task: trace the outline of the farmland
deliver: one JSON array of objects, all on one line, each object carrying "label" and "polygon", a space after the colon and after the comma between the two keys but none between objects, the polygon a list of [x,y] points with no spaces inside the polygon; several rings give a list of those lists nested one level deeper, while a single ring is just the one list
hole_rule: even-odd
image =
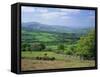
[{"label": "farmland", "polygon": [[[93,28],[87,29],[81,29],[77,31],[78,30],[73,31],[71,30],[69,31],[64,29],[65,30],[60,30],[60,28],[51,29],[50,28],[46,26],[46,28],[40,29],[38,26],[35,30],[35,26],[33,29],[28,27],[22,27],[21,35],[22,33],[21,42],[21,67],[23,71],[30,70],[34,70],[51,69],[68,68],[72,68],[89,67],[94,67],[95,65],[95,51],[96,53],[95,46],[95,32]],[[62,29],[64,28],[61,28]],[[36,30],[37,29],[39,30]]]}]

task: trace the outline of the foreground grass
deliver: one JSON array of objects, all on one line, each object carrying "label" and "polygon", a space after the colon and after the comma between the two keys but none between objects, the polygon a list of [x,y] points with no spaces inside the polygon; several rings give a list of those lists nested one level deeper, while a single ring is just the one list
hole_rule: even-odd
[{"label": "foreground grass", "polygon": [[67,68],[74,68],[87,67],[93,67],[95,65],[94,62],[95,61],[57,61],[59,60],[52,61],[48,60],[50,61],[40,60],[34,60],[26,59],[22,59],[21,63],[22,61],[21,67],[22,71],[29,70],[37,70],[50,69],[54,69]]},{"label": "foreground grass", "polygon": [[25,52],[22,52],[22,57],[29,57],[27,58],[38,57],[36,56],[41,57],[43,57],[46,52],[47,54],[47,56],[50,57],[55,57],[57,61],[58,60],[63,60],[67,57],[66,56],[61,54],[57,54],[53,52],[47,51],[37,51],[29,52],[31,51],[27,52],[29,51]]},{"label": "foreground grass", "polygon": [[[78,68],[83,67],[91,67],[95,66],[95,61],[93,60],[81,60],[77,58],[69,56],[66,56],[61,54],[57,54],[53,52],[47,51],[43,52],[45,51],[40,52],[42,51],[37,51],[31,52],[33,53],[26,51],[28,52],[22,52],[22,61],[21,59],[22,66],[21,64],[22,71],[23,69],[24,71],[27,70],[35,70],[48,69],[52,69],[67,68],[76,68],[80,67]],[[48,57],[54,57],[57,59],[53,61],[47,60],[34,60],[31,58],[39,56],[40,58],[40,56],[43,57],[46,52],[48,55]],[[25,58],[23,58],[23,57],[27,57]]]}]

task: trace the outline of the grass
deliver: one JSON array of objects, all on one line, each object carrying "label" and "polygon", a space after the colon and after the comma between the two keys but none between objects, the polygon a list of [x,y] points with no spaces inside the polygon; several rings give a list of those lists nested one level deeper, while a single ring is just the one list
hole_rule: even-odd
[{"label": "grass", "polygon": [[[22,58],[21,62],[22,62],[21,66],[22,70],[25,70],[23,71],[28,70],[35,70],[48,69],[52,69],[67,68],[74,68],[87,67],[91,67],[95,66],[95,61],[93,60],[81,60],[72,56],[67,56],[69,55],[66,56],[61,54],[57,54],[53,52],[47,51],[33,51],[32,53],[28,51],[24,52],[22,52],[22,57],[26,57],[27,58]],[[49,54],[48,55],[48,57],[54,57],[57,59],[53,61],[49,60],[38,60],[28,59],[31,58],[35,57],[40,56],[38,57],[42,56],[40,57],[44,56],[45,53]]]},{"label": "grass", "polygon": [[91,67],[95,66],[95,65],[94,61],[57,61],[59,60],[51,61],[37,60],[24,59],[20,60],[22,61],[21,67],[23,71],[28,70],[35,70],[48,69],[54,69],[67,68],[74,68],[87,67]]},{"label": "grass", "polygon": [[[54,34],[53,33],[43,32],[28,32],[22,31],[23,34],[28,34],[23,37],[26,37],[22,39],[27,39],[27,37],[31,37],[36,39],[39,41],[45,41],[43,42],[52,41],[56,40],[56,38]],[[33,36],[34,36],[35,37],[33,37]]]},{"label": "grass", "polygon": [[43,57],[45,53],[49,54],[46,56],[50,57],[54,57],[58,60],[64,60],[66,57],[65,56],[61,54],[57,54],[53,52],[47,51],[34,51],[32,52],[28,51],[26,52],[22,52],[22,57],[29,57],[30,58],[39,56],[40,58],[40,56]]}]

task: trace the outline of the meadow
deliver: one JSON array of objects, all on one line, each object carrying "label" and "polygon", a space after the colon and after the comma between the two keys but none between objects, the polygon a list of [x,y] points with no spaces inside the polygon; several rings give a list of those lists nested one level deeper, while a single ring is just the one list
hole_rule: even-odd
[{"label": "meadow", "polygon": [[[23,71],[28,70],[38,70],[49,69],[53,69],[68,68],[73,68],[88,67],[94,67],[95,65],[95,61],[93,60],[79,60],[81,59],[77,56],[76,58],[76,56],[72,56],[68,55],[59,54],[49,51],[44,51],[46,52],[42,51],[35,51],[31,53],[32,52],[27,51],[26,52],[22,52],[22,69]],[[47,56],[51,58],[54,57],[55,57],[55,60],[39,60],[35,59],[37,56],[44,57],[45,52],[46,53],[49,54]]]}]

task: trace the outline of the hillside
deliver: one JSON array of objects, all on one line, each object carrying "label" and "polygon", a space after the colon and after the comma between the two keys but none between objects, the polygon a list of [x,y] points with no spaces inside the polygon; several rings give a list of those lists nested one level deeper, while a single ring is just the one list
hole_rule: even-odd
[{"label": "hillside", "polygon": [[79,28],[73,27],[69,27],[61,25],[51,25],[43,24],[36,22],[29,22],[27,23],[22,23],[22,28],[23,30],[32,31],[39,31],[50,32],[63,33],[79,33],[83,34],[90,30],[92,28],[88,27],[83,27],[85,28],[77,27]]}]

